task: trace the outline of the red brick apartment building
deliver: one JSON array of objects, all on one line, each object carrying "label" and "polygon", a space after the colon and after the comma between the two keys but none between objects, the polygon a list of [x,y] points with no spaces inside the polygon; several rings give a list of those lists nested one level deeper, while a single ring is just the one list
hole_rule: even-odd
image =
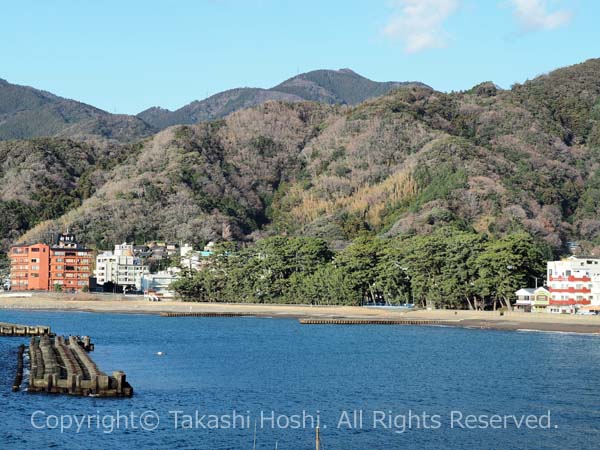
[{"label": "red brick apartment building", "polygon": [[58,236],[54,245],[38,244],[28,245],[24,244],[13,246],[10,250],[9,256],[11,261],[11,289],[15,291],[40,290],[50,291],[55,290],[57,286],[66,291],[81,291],[89,288],[89,280],[92,274],[93,251],[78,244],[74,235],[66,233]]}]

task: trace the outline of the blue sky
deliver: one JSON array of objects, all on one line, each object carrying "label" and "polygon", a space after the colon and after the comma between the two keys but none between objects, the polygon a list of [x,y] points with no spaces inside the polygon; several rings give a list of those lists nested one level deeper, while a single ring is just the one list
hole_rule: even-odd
[{"label": "blue sky", "polygon": [[444,91],[467,89],[481,81],[492,80],[504,88],[556,68],[599,56],[600,28],[596,23],[600,15],[600,3],[593,0],[311,0],[180,0],[176,2],[145,0],[62,1],[0,0],[0,77],[14,83],[29,85],[97,106],[111,112],[135,113],[154,105],[172,109],[223,90],[241,86],[270,87],[300,72],[323,68],[335,69],[348,67],[374,80],[418,80]]}]

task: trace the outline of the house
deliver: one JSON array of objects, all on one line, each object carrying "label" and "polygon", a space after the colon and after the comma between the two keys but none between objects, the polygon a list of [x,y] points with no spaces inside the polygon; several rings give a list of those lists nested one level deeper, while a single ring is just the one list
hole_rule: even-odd
[{"label": "house", "polygon": [[214,242],[209,242],[202,251],[194,251],[192,246],[188,244],[184,244],[180,247],[181,267],[189,270],[198,271],[207,265],[207,258],[213,254]]},{"label": "house", "polygon": [[515,304],[515,311],[528,312],[546,312],[551,296],[550,292],[545,287],[539,287],[537,288],[526,288],[518,290],[515,294],[517,298],[517,302]]}]

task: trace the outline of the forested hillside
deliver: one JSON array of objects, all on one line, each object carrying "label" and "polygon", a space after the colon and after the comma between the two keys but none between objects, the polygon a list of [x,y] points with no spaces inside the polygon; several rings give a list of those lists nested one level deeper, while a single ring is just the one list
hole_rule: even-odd
[{"label": "forested hillside", "polygon": [[[523,231],[559,250],[567,240],[578,240],[589,250],[600,243],[600,59],[552,72],[505,91],[488,82],[464,92],[446,94],[418,86],[404,87],[354,106],[273,102],[236,112],[217,122],[171,127],[132,147],[83,146],[70,141],[48,140],[46,146],[69,145],[60,164],[52,163],[54,155],[30,140],[3,144],[2,201],[8,217],[17,217],[2,231],[5,237],[14,237],[36,224],[22,239],[34,239],[67,226],[91,243],[103,246],[120,241],[160,239],[185,240],[199,244],[208,240],[249,240],[272,233],[321,237],[339,247],[365,233],[389,238],[428,233],[448,225],[495,238]],[[47,166],[69,174],[66,181],[42,181],[41,186],[52,185],[66,196],[52,214],[38,210],[43,189],[16,188],[21,173],[31,173],[31,179],[43,180]],[[33,205],[25,223],[15,209],[13,189],[18,191],[18,205]],[[93,189],[81,193],[79,185],[93,174]],[[31,153],[42,159],[37,166],[26,160]],[[107,161],[101,167],[89,158]]]},{"label": "forested hillside", "polygon": [[112,114],[89,105],[60,97],[50,93],[25,86],[16,85],[0,79],[0,140],[21,139],[40,137],[57,136],[84,138],[107,139],[128,142],[150,135],[157,130],[140,119],[133,116]]}]

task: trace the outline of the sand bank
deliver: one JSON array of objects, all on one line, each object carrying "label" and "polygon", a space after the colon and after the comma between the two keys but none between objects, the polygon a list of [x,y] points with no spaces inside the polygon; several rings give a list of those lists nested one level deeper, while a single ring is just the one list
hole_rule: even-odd
[{"label": "sand bank", "polygon": [[283,305],[259,304],[193,303],[177,301],[149,302],[137,296],[82,294],[36,294],[29,296],[13,296],[0,295],[0,320],[2,309],[18,310],[77,311],[104,313],[158,314],[167,312],[186,313],[239,313],[253,315],[260,317],[301,318],[335,318],[392,320],[411,319],[446,320],[448,325],[468,328],[485,329],[587,333],[600,334],[600,316],[559,315],[542,313],[538,314],[512,312],[502,315],[498,312],[454,311],[449,310],[417,311],[408,311],[395,309],[336,306]]}]

